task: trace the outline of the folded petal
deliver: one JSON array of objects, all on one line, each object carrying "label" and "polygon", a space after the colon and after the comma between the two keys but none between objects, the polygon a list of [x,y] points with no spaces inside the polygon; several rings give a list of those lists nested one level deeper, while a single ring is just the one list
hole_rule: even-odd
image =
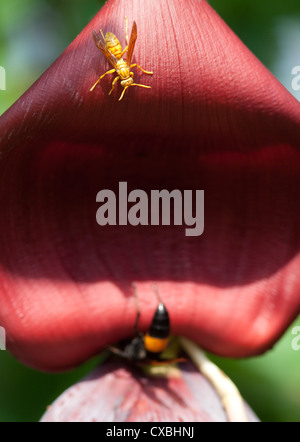
[{"label": "folded petal", "polygon": [[[191,363],[185,363],[182,370],[176,370],[173,376],[166,378],[161,377],[153,378],[148,378],[135,369],[128,366],[122,366],[115,362],[110,362],[99,367],[85,378],[64,392],[48,409],[41,419],[42,422],[227,422],[228,420],[220,399],[215,391],[205,378],[196,370]],[[245,403],[248,420],[256,423],[258,419],[250,408]]]}]

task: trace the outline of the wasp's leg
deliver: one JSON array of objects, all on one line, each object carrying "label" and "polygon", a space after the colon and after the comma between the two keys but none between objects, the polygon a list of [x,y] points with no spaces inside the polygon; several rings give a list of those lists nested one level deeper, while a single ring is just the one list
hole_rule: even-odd
[{"label": "wasp's leg", "polygon": [[145,88],[151,88],[151,86],[148,86],[140,84],[132,83],[131,86],[137,86]]},{"label": "wasp's leg", "polygon": [[117,76],[113,81],[112,83],[112,87],[108,95],[110,95],[114,89],[115,84],[119,79],[121,77]]},{"label": "wasp's leg", "polygon": [[137,67],[143,71],[141,72],[145,72],[144,73],[149,75],[153,75],[153,72],[151,71],[147,71],[142,68],[142,67],[135,63],[135,64],[130,65],[130,68],[135,67]]},{"label": "wasp's leg", "polygon": [[128,44],[123,51],[122,50],[121,57],[122,57],[128,49]]},{"label": "wasp's leg", "polygon": [[[131,86],[137,86],[147,88],[151,88],[151,86],[142,85],[140,84],[132,83]],[[133,72],[130,72],[130,75],[133,79],[134,75]]]},{"label": "wasp's leg", "polygon": [[124,95],[126,90],[127,90],[129,86],[127,86],[129,85],[125,86],[121,95],[119,99],[119,101],[121,101]]},{"label": "wasp's leg", "polygon": [[108,74],[111,74],[115,72],[115,69],[112,69],[106,72],[101,76],[100,76],[96,82],[92,87],[90,90],[91,91],[95,90],[94,89],[102,78]]},{"label": "wasp's leg", "polygon": [[110,352],[123,358],[128,359],[128,358],[127,354],[123,351],[113,346],[108,346],[107,348]]}]

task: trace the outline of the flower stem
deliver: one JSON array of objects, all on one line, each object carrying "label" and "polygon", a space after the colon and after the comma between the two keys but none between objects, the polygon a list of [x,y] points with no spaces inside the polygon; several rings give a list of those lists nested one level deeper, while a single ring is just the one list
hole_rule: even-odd
[{"label": "flower stem", "polygon": [[203,351],[193,342],[181,336],[179,340],[182,347],[192,360],[199,370],[213,386],[220,397],[224,408],[228,417],[229,422],[248,422],[248,420],[245,409],[244,402],[236,386],[223,371],[207,358]]}]

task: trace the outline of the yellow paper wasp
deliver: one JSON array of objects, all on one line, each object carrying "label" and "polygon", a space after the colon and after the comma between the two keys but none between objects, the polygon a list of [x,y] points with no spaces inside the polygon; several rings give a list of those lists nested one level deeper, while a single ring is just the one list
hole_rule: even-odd
[{"label": "yellow paper wasp", "polygon": [[145,334],[138,331],[138,324],[140,313],[135,282],[133,285],[134,292],[137,310],[137,314],[134,326],[134,332],[136,336],[131,340],[123,342],[123,349],[113,347],[109,347],[111,352],[133,363],[139,363],[145,365],[163,365],[172,363],[186,361],[182,358],[166,359],[162,359],[161,355],[166,349],[170,340],[170,321],[168,312],[160,297],[155,285],[153,288],[159,303],[152,320],[149,331]]},{"label": "yellow paper wasp", "polygon": [[[101,79],[106,75],[116,72],[117,76],[112,83],[112,87],[109,93],[109,96],[114,89],[116,82],[120,79],[124,89],[118,101],[121,101],[127,88],[131,86],[138,86],[146,88],[150,88],[152,87],[135,83],[133,82],[134,73],[129,70],[135,66],[142,70],[146,74],[151,75],[154,73],[145,70],[135,63],[131,64],[132,57],[137,37],[137,26],[135,20],[133,23],[130,39],[128,44],[128,24],[127,17],[125,17],[126,31],[126,46],[123,50],[118,39],[113,33],[109,32],[104,35],[101,29],[100,31],[102,38],[94,31],[92,33],[94,41],[98,49],[102,52],[113,68],[100,76],[90,90],[92,92]],[[127,59],[122,58],[127,51]]]}]

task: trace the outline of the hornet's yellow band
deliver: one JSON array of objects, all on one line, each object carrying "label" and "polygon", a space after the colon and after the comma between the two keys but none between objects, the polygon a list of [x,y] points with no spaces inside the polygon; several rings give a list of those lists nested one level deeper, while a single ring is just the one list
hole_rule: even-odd
[{"label": "hornet's yellow band", "polygon": [[146,334],[144,338],[144,344],[147,351],[154,353],[158,353],[163,352],[166,348],[168,344],[169,340],[169,338],[165,338],[163,339],[152,337],[148,334]]}]

